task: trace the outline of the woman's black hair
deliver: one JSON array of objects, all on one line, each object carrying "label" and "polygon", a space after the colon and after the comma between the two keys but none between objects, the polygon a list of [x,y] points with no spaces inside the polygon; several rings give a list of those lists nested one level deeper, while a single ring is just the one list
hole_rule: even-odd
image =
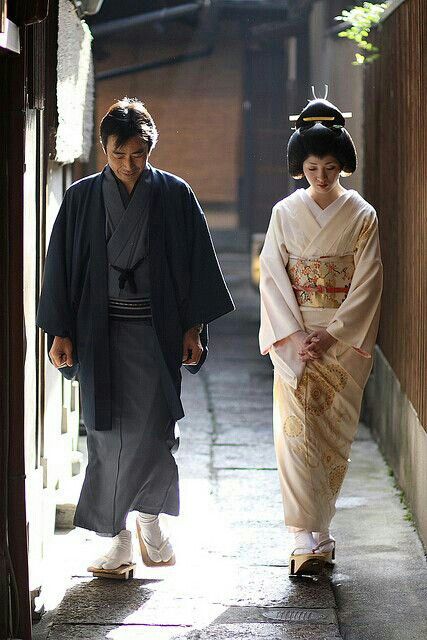
[{"label": "woman's black hair", "polygon": [[336,158],[341,168],[342,175],[350,175],[355,171],[357,164],[357,157],[353,140],[345,128],[345,119],[342,113],[329,101],[321,99],[316,99],[309,102],[298,117],[295,131],[290,138],[287,151],[288,167],[290,175],[295,178],[303,178],[303,162],[311,155],[321,158],[330,155]]},{"label": "woman's black hair", "polygon": [[112,135],[116,137],[116,146],[119,147],[126,143],[130,138],[137,136],[146,144],[149,152],[153,149],[156,144],[158,137],[157,129],[153,119],[141,101],[136,98],[130,98],[126,97],[112,104],[100,123],[100,136],[102,145],[105,151],[107,145],[108,137]]}]

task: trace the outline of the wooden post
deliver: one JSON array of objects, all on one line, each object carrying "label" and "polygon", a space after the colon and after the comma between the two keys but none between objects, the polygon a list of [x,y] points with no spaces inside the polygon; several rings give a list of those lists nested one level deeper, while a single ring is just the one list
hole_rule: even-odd
[{"label": "wooden post", "polygon": [[[26,640],[31,640],[31,614],[28,579],[28,563],[25,494],[24,431],[24,363],[25,351],[23,305],[23,190],[25,127],[25,60],[22,52],[16,56],[1,59],[2,141],[2,151],[0,160],[2,165],[2,217],[1,252],[2,282],[1,351],[3,370],[0,395],[1,401],[0,417],[1,421],[0,466],[7,471],[6,483],[7,495],[3,492],[0,499],[0,525],[1,537],[0,578],[2,586],[11,589],[11,595],[7,599],[6,606],[1,609],[0,625],[5,626],[6,635],[1,637],[9,637],[9,601],[13,612],[14,636]],[[10,573],[5,560],[7,540],[17,591],[14,598],[13,582],[7,577]]]}]

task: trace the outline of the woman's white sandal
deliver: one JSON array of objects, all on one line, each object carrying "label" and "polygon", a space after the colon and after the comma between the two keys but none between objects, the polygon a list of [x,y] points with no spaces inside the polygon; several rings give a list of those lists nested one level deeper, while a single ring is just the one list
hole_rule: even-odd
[{"label": "woman's white sandal", "polygon": [[318,574],[322,572],[325,562],[323,554],[308,553],[296,554],[295,552],[299,550],[305,550],[305,548],[297,547],[292,552],[289,559],[289,575],[301,575]]}]

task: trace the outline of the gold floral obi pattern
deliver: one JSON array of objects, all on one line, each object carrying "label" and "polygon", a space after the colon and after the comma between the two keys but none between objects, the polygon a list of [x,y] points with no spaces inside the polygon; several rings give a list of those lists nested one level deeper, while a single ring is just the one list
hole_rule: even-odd
[{"label": "gold floral obi pattern", "polygon": [[303,306],[323,308],[338,308],[346,298],[354,272],[354,261],[353,254],[341,256],[325,256],[313,258],[304,258],[290,255],[287,267],[287,271],[299,305]]}]

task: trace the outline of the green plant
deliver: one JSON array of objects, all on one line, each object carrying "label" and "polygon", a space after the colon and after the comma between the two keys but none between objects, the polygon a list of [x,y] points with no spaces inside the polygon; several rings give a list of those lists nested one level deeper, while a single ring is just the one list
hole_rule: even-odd
[{"label": "green plant", "polygon": [[355,59],[352,64],[359,66],[374,61],[379,55],[378,48],[367,40],[372,27],[379,23],[382,15],[391,2],[374,3],[370,2],[365,2],[360,6],[355,6],[349,10],[343,10],[341,14],[335,17],[335,20],[344,22],[349,24],[350,26],[338,33],[338,37],[347,38],[353,40],[361,52],[356,52]]},{"label": "green plant", "polygon": [[409,504],[404,492],[399,485],[396,477],[392,468],[385,460],[383,455],[387,470],[388,475],[392,480],[393,486],[396,492],[396,494],[404,510],[403,519],[407,522],[416,530],[416,523]]}]

